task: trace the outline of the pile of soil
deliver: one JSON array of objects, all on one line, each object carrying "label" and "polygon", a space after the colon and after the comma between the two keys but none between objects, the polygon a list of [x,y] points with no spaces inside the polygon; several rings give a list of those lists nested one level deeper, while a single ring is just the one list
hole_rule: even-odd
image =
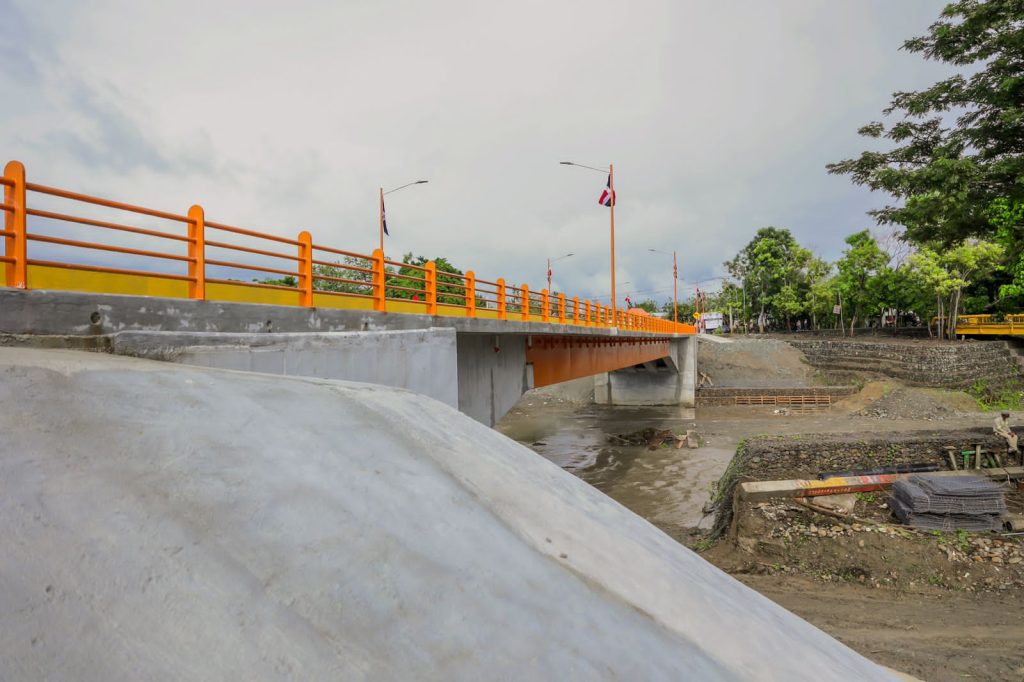
[{"label": "pile of soil", "polygon": [[974,400],[964,393],[937,389],[902,387],[898,387],[888,391],[854,414],[879,419],[910,419],[926,421],[939,421],[950,418],[978,412],[979,408]]},{"label": "pile of soil", "polygon": [[703,342],[698,345],[698,367],[701,372],[709,376],[716,387],[793,387],[810,386],[822,383],[816,371],[809,365],[803,352],[784,341],[764,338],[745,339],[739,337],[730,339],[730,343],[713,343]]}]

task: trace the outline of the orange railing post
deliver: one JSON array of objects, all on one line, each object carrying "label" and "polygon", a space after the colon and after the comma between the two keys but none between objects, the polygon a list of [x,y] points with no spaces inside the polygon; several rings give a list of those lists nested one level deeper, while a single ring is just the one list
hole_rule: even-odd
[{"label": "orange railing post", "polygon": [[425,283],[425,294],[427,305],[427,313],[436,317],[438,311],[437,300],[437,276],[436,265],[434,261],[429,261],[424,265],[425,269],[424,277]]},{"label": "orange railing post", "polygon": [[566,320],[566,298],[564,293],[559,293],[559,297],[558,301],[559,307],[559,324],[565,324]]},{"label": "orange railing post", "polygon": [[541,294],[541,314],[542,322],[546,323],[550,321],[550,292],[546,289],[542,289]]},{"label": "orange railing post", "polygon": [[299,305],[305,307],[313,307],[313,271],[312,266],[313,254],[311,234],[307,231],[303,231],[298,235],[299,281]]},{"label": "orange railing post", "polygon": [[573,325],[580,325],[580,302],[578,297],[573,297]]},{"label": "orange railing post", "polygon": [[206,296],[205,289],[205,219],[203,207],[194,204],[188,211],[188,258],[188,274],[189,278],[188,289],[190,299],[205,300]]},{"label": "orange railing post", "polygon": [[476,317],[475,284],[475,274],[471,270],[466,272],[465,277],[465,304],[467,317],[472,318]]},{"label": "orange railing post", "polygon": [[5,215],[5,257],[10,260],[6,260],[6,286],[27,289],[27,238],[25,168],[19,161],[9,161],[4,170],[4,204],[8,207],[3,211]]},{"label": "orange railing post", "polygon": [[529,321],[530,311],[530,301],[528,284],[523,283],[521,287],[521,319],[524,321]]},{"label": "orange railing post", "polygon": [[498,278],[496,282],[497,294],[496,294],[498,310],[498,320],[507,320],[506,286],[504,278]]},{"label": "orange railing post", "polygon": [[371,257],[373,310],[378,311],[386,311],[386,287],[385,256],[383,251],[379,249],[375,249]]}]

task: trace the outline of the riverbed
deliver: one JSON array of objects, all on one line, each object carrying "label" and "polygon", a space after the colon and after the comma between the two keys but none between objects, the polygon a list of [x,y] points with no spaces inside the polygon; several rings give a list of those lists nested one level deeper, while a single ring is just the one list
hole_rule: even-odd
[{"label": "riverbed", "polygon": [[596,405],[582,400],[567,399],[554,392],[535,391],[528,394],[497,424],[496,429],[585,481],[678,539],[684,537],[688,529],[708,526],[710,521],[702,511],[710,496],[709,490],[727,465],[736,448],[737,440],[726,436],[701,435],[701,448],[675,448],[667,444],[653,449],[642,445],[623,445],[615,436],[652,428],[682,435],[696,426],[694,409],[675,406],[652,406],[636,407]]}]

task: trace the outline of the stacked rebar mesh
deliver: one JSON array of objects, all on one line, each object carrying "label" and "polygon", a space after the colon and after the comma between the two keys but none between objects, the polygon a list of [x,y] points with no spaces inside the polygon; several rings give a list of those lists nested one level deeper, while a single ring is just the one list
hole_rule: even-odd
[{"label": "stacked rebar mesh", "polygon": [[973,476],[938,476],[916,475],[894,482],[888,504],[900,522],[915,527],[930,530],[953,531],[959,529],[970,531],[998,530],[1001,526],[1000,516],[1007,511],[1002,488],[986,479]]}]

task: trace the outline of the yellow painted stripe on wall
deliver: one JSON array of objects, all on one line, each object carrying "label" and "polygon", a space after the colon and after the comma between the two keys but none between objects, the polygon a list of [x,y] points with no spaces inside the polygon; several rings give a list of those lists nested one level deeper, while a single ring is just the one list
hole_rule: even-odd
[{"label": "yellow painted stripe on wall", "polygon": [[274,289],[265,289],[236,285],[216,283],[206,283],[206,296],[207,300],[292,306],[297,306],[299,302],[299,295],[297,290],[293,292]]},{"label": "yellow painted stripe on wall", "polygon": [[373,310],[373,301],[370,299],[340,295],[319,293],[314,292],[313,299],[314,306],[320,308],[343,309],[368,310]]},{"label": "yellow painted stripe on wall", "polygon": [[33,289],[48,289],[95,293],[119,294],[175,298],[188,298],[188,282],[146,276],[96,272],[46,266],[28,265],[28,284]]}]

